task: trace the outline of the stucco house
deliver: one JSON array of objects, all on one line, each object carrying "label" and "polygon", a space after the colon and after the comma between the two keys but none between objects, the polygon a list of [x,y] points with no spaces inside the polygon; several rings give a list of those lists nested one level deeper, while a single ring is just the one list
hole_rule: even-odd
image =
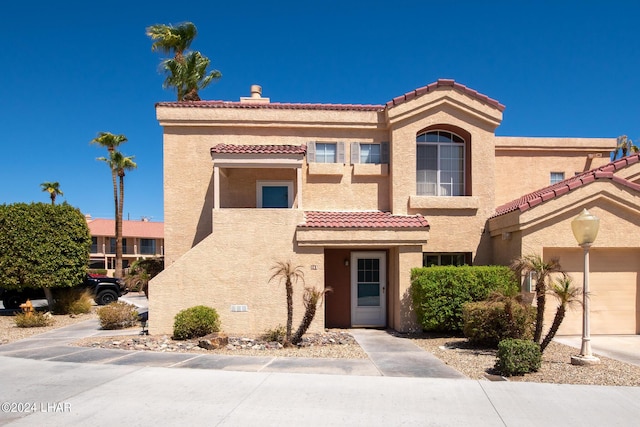
[{"label": "stucco house", "polygon": [[[571,271],[580,272],[580,253],[567,224],[585,207],[602,218],[602,229],[592,253],[594,270],[602,263],[602,279],[593,280],[594,293],[609,294],[610,287],[616,288],[609,300],[626,306],[620,312],[625,324],[609,313],[610,303],[596,304],[594,294],[592,333],[638,332],[638,272],[640,257],[638,202],[640,165],[634,156],[609,165],[609,153],[615,148],[616,138],[543,138],[495,136],[505,107],[497,101],[452,80],[443,79],[378,105],[276,103],[262,96],[260,86],[252,86],[251,96],[235,101],[163,102],[156,104],[157,117],[164,131],[165,270],[150,283],[151,333],[170,333],[176,312],[203,303],[218,309],[224,331],[258,333],[286,322],[285,286],[269,280],[275,262],[290,260],[304,269],[306,286],[331,289],[311,328],[316,331],[326,327],[389,327],[403,332],[417,328],[408,292],[412,267],[439,264],[507,264],[520,254],[535,252],[547,257],[557,255]],[[303,283],[295,288],[294,324],[302,317]],[[612,286],[604,287],[609,282],[607,268],[616,270]],[[599,318],[597,310],[608,311]]]},{"label": "stucco house", "polygon": [[[123,267],[127,268],[136,260],[155,257],[162,257],[164,250],[164,227],[162,222],[154,222],[146,220],[135,221],[131,220],[122,220],[123,248]],[[96,218],[86,215],[86,219],[92,239],[89,267],[95,269],[105,269],[110,276],[115,272],[115,219]]]}]

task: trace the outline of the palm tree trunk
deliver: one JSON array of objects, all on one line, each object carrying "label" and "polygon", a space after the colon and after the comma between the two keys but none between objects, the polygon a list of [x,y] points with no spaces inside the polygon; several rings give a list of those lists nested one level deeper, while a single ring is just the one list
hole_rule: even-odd
[{"label": "palm tree trunk", "polygon": [[564,305],[558,307],[555,315],[554,320],[550,329],[540,346],[541,352],[545,351],[544,350],[552,340],[557,332],[564,318],[566,313],[566,309]]},{"label": "palm tree trunk", "polygon": [[[536,317],[536,321],[533,341],[539,344],[541,339],[544,320],[544,315],[546,299],[546,290],[543,281],[542,283],[538,282],[536,285],[537,304]],[[544,278],[540,278],[540,282],[544,280]]]},{"label": "palm tree trunk", "polygon": [[291,343],[292,328],[293,316],[293,290],[291,281],[288,277],[285,284],[286,289],[287,299],[287,318],[286,333],[286,337],[285,344]]},{"label": "palm tree trunk", "polygon": [[292,339],[292,344],[297,345],[302,339],[302,337],[306,332],[310,326],[315,316],[317,308],[317,303],[309,303],[306,308],[304,316],[300,325]]},{"label": "palm tree trunk", "polygon": [[120,193],[118,201],[118,206],[116,218],[116,263],[114,277],[119,278],[123,278],[123,251],[122,232],[123,208],[124,186],[124,177],[119,175],[119,187]]}]

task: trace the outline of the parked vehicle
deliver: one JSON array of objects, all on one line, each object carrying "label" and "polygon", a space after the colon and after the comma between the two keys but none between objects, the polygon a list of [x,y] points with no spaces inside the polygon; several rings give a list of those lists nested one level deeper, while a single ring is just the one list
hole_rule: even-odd
[{"label": "parked vehicle", "polygon": [[[123,280],[101,275],[91,274],[87,274],[83,282],[76,287],[89,290],[94,297],[95,302],[99,305],[105,305],[115,301],[121,296],[128,293]],[[15,290],[0,288],[0,294],[3,304],[6,309],[16,309],[28,299],[32,300],[39,299],[45,299],[44,289],[38,288],[24,288],[20,290]],[[55,298],[55,289],[52,289],[54,293]]]}]

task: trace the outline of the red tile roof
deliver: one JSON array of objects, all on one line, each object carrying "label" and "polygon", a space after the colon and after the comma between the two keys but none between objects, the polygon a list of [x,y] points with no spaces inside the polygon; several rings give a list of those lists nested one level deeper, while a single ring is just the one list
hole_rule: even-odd
[{"label": "red tile roof", "polygon": [[305,214],[305,222],[299,225],[299,227],[308,228],[428,228],[429,225],[426,219],[421,215],[393,215],[389,212],[372,211],[347,212],[343,211],[307,211]]},{"label": "red tile roof", "polygon": [[306,152],[306,145],[241,145],[219,144],[212,148],[211,149],[211,153],[238,154],[300,154],[304,155]]},{"label": "red tile roof", "polygon": [[406,93],[386,103],[386,107],[389,108],[393,107],[441,87],[451,87],[469,96],[494,107],[503,112],[506,106],[491,98],[452,80],[453,79],[440,79],[435,82],[430,84]]},{"label": "red tile roof", "polygon": [[160,102],[156,103],[156,107],[160,106],[186,108],[231,108],[254,109],[274,109],[297,110],[326,110],[349,111],[382,111],[386,108],[391,108],[441,87],[451,87],[469,96],[494,107],[501,111],[505,109],[504,105],[491,98],[450,79],[440,79],[435,82],[417,89],[395,98],[383,105],[338,104],[304,103],[272,103],[268,102],[260,103],[249,103],[225,101],[218,100],[214,101],[165,102]]},{"label": "red tile roof", "polygon": [[615,175],[614,172],[640,161],[640,154],[628,156],[597,168],[580,174],[544,188],[533,192],[498,207],[492,218],[506,214],[517,210],[523,212],[537,205],[556,197],[560,196],[580,187],[599,180],[607,179],[627,187],[635,191],[640,192],[640,185]]},{"label": "red tile roof", "polygon": [[[154,238],[164,238],[164,222],[137,221],[123,220],[123,237]],[[92,236],[106,236],[115,237],[115,220],[111,219],[91,219],[87,221],[90,232]]]},{"label": "red tile roof", "polygon": [[177,102],[160,102],[156,103],[156,107],[161,106],[185,108],[228,108],[251,109],[271,109],[294,110],[326,110],[349,111],[380,111],[384,110],[385,105],[336,104],[306,103],[279,103],[275,102],[255,103],[246,103],[230,101],[224,101],[218,100],[216,101],[199,101]]}]

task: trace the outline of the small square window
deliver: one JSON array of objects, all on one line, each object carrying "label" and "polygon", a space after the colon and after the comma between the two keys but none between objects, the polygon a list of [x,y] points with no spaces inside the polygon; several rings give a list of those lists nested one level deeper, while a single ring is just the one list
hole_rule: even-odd
[{"label": "small square window", "polygon": [[316,143],[316,148],[315,161],[319,163],[336,163],[336,143]]},{"label": "small square window", "polygon": [[560,182],[564,180],[565,179],[565,175],[564,172],[551,172],[550,175],[550,184],[552,185]]},{"label": "small square window", "polygon": [[380,144],[360,144],[360,163],[368,163],[377,164],[381,163],[381,148]]}]

